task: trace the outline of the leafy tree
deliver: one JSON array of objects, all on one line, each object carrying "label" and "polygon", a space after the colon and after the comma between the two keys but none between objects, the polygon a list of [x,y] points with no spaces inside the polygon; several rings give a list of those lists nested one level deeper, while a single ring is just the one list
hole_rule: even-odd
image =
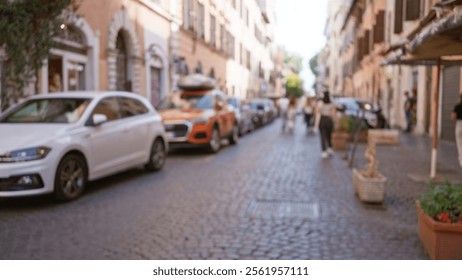
[{"label": "leafy tree", "polygon": [[0,0],[0,49],[3,48],[6,56],[4,66],[2,88],[0,93],[2,109],[7,108],[11,102],[15,102],[24,95],[24,89],[26,85],[35,79],[35,87],[38,92],[38,74],[43,62],[48,57],[50,49],[55,45],[53,38],[56,36],[61,24],[65,21],[63,11],[67,8],[74,11],[79,7],[79,0],[18,0],[14,1],[4,0]]},{"label": "leafy tree", "polygon": [[319,74],[319,67],[318,63],[319,53],[316,54],[316,55],[312,57],[309,61],[309,65],[310,69],[314,76],[318,76]]},{"label": "leafy tree", "polygon": [[319,74],[319,68],[318,61],[320,53],[317,53],[316,55],[312,57],[309,61],[309,66],[311,71],[315,77],[315,81],[312,86],[315,92],[317,92],[317,86],[316,81]]},{"label": "leafy tree", "polygon": [[285,86],[287,95],[294,95],[297,97],[301,97],[303,94],[303,87],[302,89],[303,84],[301,78],[296,73],[292,73],[286,76],[286,84]]},{"label": "leafy tree", "polygon": [[287,66],[288,64],[292,70],[293,71],[296,73],[300,73],[303,67],[303,59],[300,55],[292,53],[290,53],[286,50],[284,48],[284,62]]}]

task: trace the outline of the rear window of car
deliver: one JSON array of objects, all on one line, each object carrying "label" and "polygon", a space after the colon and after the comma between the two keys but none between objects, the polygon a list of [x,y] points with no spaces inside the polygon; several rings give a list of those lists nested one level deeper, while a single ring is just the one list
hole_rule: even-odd
[{"label": "rear window of car", "polygon": [[1,123],[75,123],[80,119],[91,100],[87,98],[50,98],[46,99],[33,99],[21,104],[5,115],[0,120]]}]

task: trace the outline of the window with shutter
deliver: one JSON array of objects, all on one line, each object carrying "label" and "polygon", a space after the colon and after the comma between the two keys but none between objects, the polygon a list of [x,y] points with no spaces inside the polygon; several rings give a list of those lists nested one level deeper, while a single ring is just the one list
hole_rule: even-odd
[{"label": "window with shutter", "polygon": [[419,19],[420,15],[420,0],[406,0],[406,16],[405,20],[408,21],[416,20]]},{"label": "window with shutter", "polygon": [[403,30],[403,0],[395,0],[395,9],[394,28],[394,33],[396,33],[397,34],[402,32]]},{"label": "window with shutter", "polygon": [[359,63],[362,60],[363,56],[363,52],[364,48],[363,46],[364,42],[364,38],[362,37],[360,37],[358,41],[358,52],[357,50],[358,58]]},{"label": "window with shutter", "polygon": [[371,50],[371,34],[370,30],[366,30],[364,40],[364,46],[363,44],[364,50],[364,54],[365,56],[369,54]]},{"label": "window with shutter", "polygon": [[200,3],[198,5],[198,10],[197,33],[198,38],[204,39],[205,37],[205,27],[204,23],[205,19],[205,12],[204,5]]},{"label": "window with shutter", "polygon": [[216,20],[215,16],[211,15],[210,16],[210,46],[211,44],[212,48],[216,48]]},{"label": "window with shutter", "polygon": [[183,22],[185,29],[192,31],[194,31],[194,1],[192,0],[183,0],[183,18],[184,16]]},{"label": "window with shutter", "polygon": [[385,12],[380,10],[376,17],[376,23],[374,27],[374,43],[380,43],[384,42],[385,28]]}]

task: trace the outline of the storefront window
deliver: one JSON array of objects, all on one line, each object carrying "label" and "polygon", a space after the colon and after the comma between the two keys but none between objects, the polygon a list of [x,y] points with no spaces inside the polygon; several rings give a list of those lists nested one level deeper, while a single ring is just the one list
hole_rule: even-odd
[{"label": "storefront window", "polygon": [[85,90],[87,86],[86,83],[86,71],[88,59],[87,54],[87,50],[85,38],[82,32],[75,26],[62,24],[60,32],[55,39],[55,47],[49,52],[51,53],[48,60],[48,92],[72,91]]}]

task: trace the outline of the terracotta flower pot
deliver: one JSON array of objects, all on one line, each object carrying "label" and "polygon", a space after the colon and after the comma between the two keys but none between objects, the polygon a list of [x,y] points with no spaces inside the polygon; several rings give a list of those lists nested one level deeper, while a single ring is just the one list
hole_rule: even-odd
[{"label": "terracotta flower pot", "polygon": [[368,131],[366,130],[362,131],[360,131],[358,139],[358,142],[362,143],[366,143],[368,138]]},{"label": "terracotta flower pot", "polygon": [[332,139],[332,148],[335,150],[346,150],[347,148],[348,142],[350,138],[350,134],[346,132],[334,132],[333,131],[331,141]]},{"label": "terracotta flower pot", "polygon": [[444,223],[436,221],[422,211],[418,200],[416,204],[418,215],[418,223],[420,240],[431,259],[442,260],[462,260],[462,224]]}]

